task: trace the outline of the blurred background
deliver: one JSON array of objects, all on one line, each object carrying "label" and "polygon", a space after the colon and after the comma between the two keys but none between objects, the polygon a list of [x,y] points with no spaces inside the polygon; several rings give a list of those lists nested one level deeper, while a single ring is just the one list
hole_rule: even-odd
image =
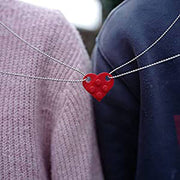
[{"label": "blurred background", "polygon": [[61,11],[70,23],[72,23],[76,26],[79,31],[81,35],[87,50],[90,56],[93,49],[95,43],[95,39],[103,23],[112,9],[113,9],[120,4],[123,0],[21,0],[38,6],[40,6],[52,9],[57,9]]}]

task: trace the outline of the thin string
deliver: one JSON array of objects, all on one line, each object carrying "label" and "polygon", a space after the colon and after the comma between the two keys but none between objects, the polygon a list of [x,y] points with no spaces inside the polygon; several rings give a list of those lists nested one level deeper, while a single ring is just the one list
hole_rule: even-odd
[{"label": "thin string", "polygon": [[[141,57],[143,55],[158,43],[168,32],[175,24],[179,19],[180,17],[180,13],[178,16],[173,22],[165,31],[158,39],[147,48],[141,53],[129,61],[121,65],[110,72],[109,74],[111,74],[116,71],[127,65]],[[113,76],[110,78],[117,78],[121,76],[119,75],[115,75],[117,76]]]},{"label": "thin string", "polygon": [[[9,72],[0,71],[0,74],[3,75],[15,76],[20,77],[31,79],[44,80],[52,81],[61,82],[62,82],[79,83],[87,80],[87,77],[86,79],[78,80],[73,80],[59,79],[44,77],[34,76],[21,74],[17,73],[13,73]],[[143,70],[156,65],[172,60],[176,58],[180,57],[180,54],[176,54],[178,55],[175,55],[171,57],[158,61],[152,64],[147,65],[133,70],[123,73],[118,75],[118,77],[120,77],[130,74],[135,73],[135,72]],[[116,78],[116,77],[117,76],[113,77]],[[110,79],[112,78],[110,77],[109,77]]]},{"label": "thin string", "polygon": [[[151,64],[138,68],[124,73],[118,75],[113,77],[114,78],[121,77],[126,75],[131,74],[135,72],[143,70],[156,65],[169,61],[174,59],[180,57],[180,54],[176,54],[178,55],[175,55],[171,57],[161,60]],[[112,78],[110,77],[109,77],[110,79]]]},{"label": "thin string", "polygon": [[60,82],[64,82],[77,83],[81,82],[86,81],[86,79],[78,80],[73,80],[59,79],[53,78],[43,77],[28,75],[16,73],[8,72],[0,71],[0,74],[3,75],[14,76],[26,78],[30,79],[43,80],[53,81]]},{"label": "thin string", "polygon": [[43,55],[56,62],[69,68],[79,73],[84,76],[86,75],[86,74],[78,69],[75,68],[69,65],[68,65],[61,61],[53,57],[52,57],[39,49],[32,45],[17,34],[2,22],[0,20],[0,25],[1,25],[12,34],[21,41],[23,42],[31,48]]},{"label": "thin string", "polygon": [[[36,51],[46,56],[54,61],[63,65],[77,72],[78,72],[84,76],[86,75],[86,74],[75,68],[60,61],[59,60],[52,57],[32,45],[18,35],[3,23],[0,20],[0,25],[1,25],[16,37],[23,42]],[[86,79],[76,80],[72,80],[60,79],[44,77],[34,76],[22,74],[9,72],[0,71],[0,74],[3,75],[7,75],[21,77],[32,79],[42,80],[46,80],[60,82],[64,82],[77,83],[81,82],[86,81]],[[125,66],[134,61],[140,57],[148,51],[160,41],[167,33],[173,26],[178,20],[180,17],[180,13],[178,16],[168,28],[156,41],[141,53],[137,56],[131,60],[124,64],[116,68],[108,74],[111,74],[121,68]],[[176,58],[180,57],[180,54],[177,54],[177,55],[164,59],[148,65],[132,70],[109,78],[112,79],[124,76],[135,72],[143,70],[156,65],[172,60]]]}]

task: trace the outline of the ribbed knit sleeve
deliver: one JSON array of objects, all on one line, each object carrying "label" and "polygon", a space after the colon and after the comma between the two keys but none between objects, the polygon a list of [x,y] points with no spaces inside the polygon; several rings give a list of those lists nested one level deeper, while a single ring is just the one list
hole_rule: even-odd
[{"label": "ribbed knit sleeve", "polygon": [[54,114],[55,118],[55,122],[54,127],[52,132],[51,151],[51,157],[52,179],[90,180],[98,180],[102,179],[101,172],[95,137],[93,121],[92,115],[90,107],[89,98],[84,92],[83,89],[74,90],[75,87],[68,87],[64,92],[65,97],[62,101],[63,105],[63,108]]},{"label": "ribbed knit sleeve", "polygon": [[[92,180],[103,180],[100,165],[95,132],[94,122],[90,97],[83,87],[81,83],[74,84],[70,83],[65,83],[43,80],[39,80],[3,75],[1,73],[0,80],[0,161],[0,179],[3,180]],[[21,2],[14,0],[0,0],[0,20],[24,39],[31,44],[55,58],[86,73],[90,70],[90,64],[89,59],[80,37],[76,29],[66,21],[62,14],[57,11],[49,10],[37,7]],[[19,73],[28,75],[66,79],[83,79],[82,75],[62,65],[55,62],[33,50],[0,26],[0,70],[13,73]]]},{"label": "ribbed knit sleeve", "polygon": [[[54,100],[55,108],[53,113],[54,119],[54,124],[52,128],[51,139],[51,169],[52,179],[57,180],[61,179],[66,180],[101,180],[102,178],[98,152],[95,134],[94,119],[93,120],[92,106],[90,97],[84,89],[81,83],[75,84],[65,83],[62,89],[62,94],[58,93],[55,91],[53,92],[58,94]],[[80,39],[79,35],[75,29],[70,25],[65,23],[66,27],[65,41],[63,47],[59,48],[61,45],[61,38],[56,38],[60,45],[56,45],[54,49],[53,54],[57,54],[63,50],[64,50],[64,57],[68,63],[86,73],[90,71],[90,63],[87,55]],[[66,70],[64,76],[67,79],[79,79],[82,77],[78,73],[71,70]],[[58,33],[54,35],[58,37]]]}]

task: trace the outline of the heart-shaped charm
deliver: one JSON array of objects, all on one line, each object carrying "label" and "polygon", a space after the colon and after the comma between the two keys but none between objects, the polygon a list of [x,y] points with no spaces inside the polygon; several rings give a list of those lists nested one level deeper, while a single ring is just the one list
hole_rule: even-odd
[{"label": "heart-shaped charm", "polygon": [[108,73],[104,72],[97,75],[92,73],[86,75],[83,79],[86,79],[86,81],[83,81],[83,85],[86,90],[96,99],[100,102],[103,98],[110,90],[113,87],[114,83],[114,79],[111,79],[107,77],[111,77],[113,76]]}]

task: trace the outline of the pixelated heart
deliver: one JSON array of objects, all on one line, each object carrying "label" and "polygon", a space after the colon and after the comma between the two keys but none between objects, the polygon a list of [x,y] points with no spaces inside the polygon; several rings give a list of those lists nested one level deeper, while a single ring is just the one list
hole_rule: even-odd
[{"label": "pixelated heart", "polygon": [[106,95],[111,89],[113,87],[114,83],[114,79],[108,78],[113,76],[108,73],[104,72],[97,75],[92,73],[88,74],[82,78],[86,81],[83,81],[83,85],[86,90],[97,100],[100,102]]}]

